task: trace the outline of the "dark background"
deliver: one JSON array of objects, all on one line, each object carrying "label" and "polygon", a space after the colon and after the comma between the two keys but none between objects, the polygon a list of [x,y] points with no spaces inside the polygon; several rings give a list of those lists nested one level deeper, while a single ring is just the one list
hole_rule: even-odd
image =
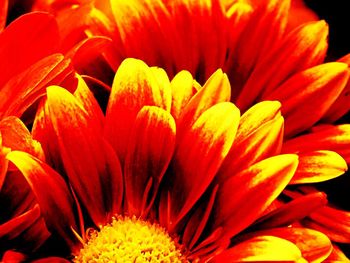
[{"label": "dark background", "polygon": [[321,19],[325,19],[328,23],[330,28],[329,45],[329,60],[337,59],[341,57],[350,52],[350,10],[347,6],[350,2],[347,0],[305,0],[305,3],[312,9],[316,12]]}]

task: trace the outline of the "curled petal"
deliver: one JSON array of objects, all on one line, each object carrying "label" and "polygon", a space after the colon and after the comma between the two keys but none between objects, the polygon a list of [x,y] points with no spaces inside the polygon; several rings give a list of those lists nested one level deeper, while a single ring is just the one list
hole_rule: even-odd
[{"label": "curled petal", "polygon": [[326,181],[339,176],[343,174],[347,171],[347,164],[345,160],[341,156],[335,152],[329,151],[312,151],[314,152],[299,153],[299,165],[297,170],[295,174],[290,183],[291,184],[315,183],[320,182]]}]

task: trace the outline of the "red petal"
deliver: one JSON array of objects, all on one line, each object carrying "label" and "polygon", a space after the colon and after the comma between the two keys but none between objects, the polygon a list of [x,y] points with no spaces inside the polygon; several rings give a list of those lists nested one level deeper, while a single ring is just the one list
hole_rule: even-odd
[{"label": "red petal", "polygon": [[257,64],[244,87],[244,90],[249,91],[249,96],[256,97],[261,96],[262,92],[266,94],[270,93],[285,81],[289,77],[298,72],[317,65],[323,62],[327,49],[327,45],[328,27],[325,21],[319,21],[301,26],[292,32],[281,41],[274,49],[270,51],[266,57]]},{"label": "red petal", "polygon": [[106,137],[117,153],[122,163],[124,162],[126,150],[129,140],[129,136],[137,114],[142,107],[147,105],[152,106],[158,106],[170,112],[171,98],[171,94],[170,85],[166,83],[159,85],[157,78],[149,67],[142,61],[134,59],[126,59],[120,66],[116,74],[114,79],[106,114],[105,133]]},{"label": "red petal", "polygon": [[8,0],[4,0],[4,2],[3,0],[1,4],[0,2],[0,34],[1,32],[5,27],[7,18],[8,6]]},{"label": "red petal", "polygon": [[18,168],[23,174],[30,185],[35,195],[40,206],[43,217],[44,217],[50,231],[56,232],[62,236],[72,247],[76,241],[70,228],[77,229],[74,217],[74,212],[72,208],[73,202],[71,195],[63,178],[43,162],[26,153],[17,151],[13,151],[7,155],[7,158],[18,167]]},{"label": "red petal", "polygon": [[247,227],[262,214],[265,209],[272,203],[287,185],[294,174],[298,163],[297,155],[279,155],[264,160],[233,176],[224,183],[219,191],[214,213],[215,217],[215,228],[223,225],[225,237],[232,237]]},{"label": "red petal", "polygon": [[5,252],[1,260],[3,260],[0,262],[7,263],[16,263],[25,262],[27,260],[27,256],[19,252],[9,250]]},{"label": "red petal", "polygon": [[286,136],[290,137],[303,131],[309,128],[318,121],[319,121],[340,94],[344,88],[349,76],[346,63],[333,62],[316,66],[296,74],[270,94],[263,99],[267,100],[279,100],[282,104],[282,114],[285,118],[286,122]]},{"label": "red petal", "polygon": [[70,70],[69,65],[69,61],[64,59],[63,55],[59,54],[54,54],[44,58],[34,64],[19,74],[10,79],[2,88],[1,92],[4,95],[0,97],[0,107],[1,111],[0,116],[14,115],[19,117],[41,96],[45,93],[45,89],[51,82],[59,83],[60,81],[59,77],[65,74]]},{"label": "red petal", "polygon": [[171,82],[172,95],[171,112],[172,116],[177,120],[184,108],[196,92],[196,90],[194,87],[194,83],[195,83],[191,74],[187,71],[181,71],[175,76]]},{"label": "red petal", "polygon": [[[157,107],[151,106],[145,106],[138,114],[130,138],[130,143],[128,147],[125,163],[124,173],[126,197],[129,214],[139,216],[144,215],[152,204],[158,191],[159,185],[172,157],[175,146],[175,139],[176,127],[175,122],[170,113]],[[151,192],[146,192],[146,186],[150,179],[152,183]]]},{"label": "red petal", "polygon": [[180,115],[177,123],[178,129],[177,136],[177,140],[181,140],[183,135],[183,131],[191,127],[201,114],[211,107],[218,103],[230,101],[231,88],[226,74],[225,74],[219,69],[209,78],[205,84],[191,99],[184,108],[182,113]]},{"label": "red petal", "polygon": [[[349,101],[350,87],[350,81],[348,80],[347,84],[341,93],[330,108],[329,109],[324,115],[322,119],[326,122],[331,123],[333,123],[344,115],[350,110],[350,106],[348,102]],[[346,63],[348,65],[348,69],[349,71],[350,63],[350,54],[349,54],[338,60],[340,62]]]},{"label": "red petal", "polygon": [[38,158],[42,160],[45,159],[43,150],[39,142],[35,141],[25,125],[23,124],[21,120],[16,117],[11,116],[5,118],[0,121],[0,133],[2,134],[2,138],[3,146],[10,148],[12,150],[18,150],[23,151],[29,153]]},{"label": "red petal", "polygon": [[306,263],[307,261],[303,259],[300,251],[297,246],[287,240],[276,237],[270,236],[258,236],[238,244],[227,250],[215,257],[210,262],[216,263],[227,262],[285,262]]},{"label": "red petal", "polygon": [[59,42],[58,28],[56,22],[52,16],[45,13],[31,13],[22,16],[10,24],[0,35],[0,41],[1,45],[0,52],[0,62],[1,60],[0,69],[1,74],[0,81],[0,87],[2,87],[9,79],[27,68],[32,64],[55,51]]},{"label": "red petal", "polygon": [[348,170],[347,165],[344,159],[340,155],[335,152],[329,151],[312,151],[314,152],[299,153],[299,165],[295,174],[290,183],[291,184],[295,184],[314,183],[326,181],[339,176],[343,174]]},{"label": "red petal", "polygon": [[[232,57],[237,61],[230,70],[229,68],[227,72],[236,72],[236,73],[243,84],[248,78],[255,66],[263,57],[270,50],[282,39],[287,21],[287,17],[290,1],[286,0],[281,1],[275,0],[260,1],[261,2],[251,15],[247,25],[241,35],[235,51],[235,56]],[[256,96],[251,96],[250,94],[253,90],[243,89],[237,100],[237,105],[242,111],[248,108],[256,100]]]},{"label": "red petal", "polygon": [[102,136],[97,116],[91,115],[87,112],[75,97],[63,88],[52,86],[47,89],[47,101],[45,109],[52,124],[56,135],[56,139],[59,145],[60,157],[72,185],[77,194],[87,209],[95,224],[99,225],[105,222],[108,218],[108,213],[113,214],[119,211],[123,191],[120,165],[118,159],[113,151],[104,140]]},{"label": "red petal", "polygon": [[276,227],[287,226],[309,215],[309,214],[327,203],[326,195],[320,191],[316,193],[310,194],[297,198],[290,202],[283,205],[262,217],[253,225],[253,229],[261,229],[272,228]]},{"label": "red petal", "polygon": [[235,140],[231,148],[229,153],[223,163],[218,174],[218,181],[226,180],[235,174],[247,168],[251,165],[257,162],[280,153],[283,136],[283,127],[284,121],[279,110],[280,106],[280,102],[269,102],[265,101],[255,105],[242,115]]},{"label": "red petal", "polygon": [[[239,111],[232,103],[224,102],[216,105],[204,112],[192,126],[184,134],[183,138],[179,143],[176,150],[174,161],[172,165],[174,174],[171,178],[167,178],[172,182],[169,183],[171,199],[171,214],[167,221],[173,223],[174,228],[179,221],[192,207],[204,192],[213,179],[229,150],[234,139],[238,125],[239,119]],[[168,202],[164,198],[161,202]]]},{"label": "red petal", "polygon": [[74,93],[74,95],[77,99],[83,106],[90,116],[94,116],[94,118],[98,119],[99,124],[101,133],[103,129],[104,119],[103,113],[98,103],[94,97],[94,96],[87,85],[84,80],[80,75],[76,74],[76,79],[77,77],[78,81],[76,89]]},{"label": "red petal", "polygon": [[257,232],[257,234],[262,235],[269,235],[279,237],[290,241],[294,243],[300,250],[303,256],[308,262],[312,263],[321,262],[329,256],[332,250],[332,245],[328,237],[324,234],[320,232],[311,229],[291,227],[287,227],[285,228],[278,228],[262,231]]},{"label": "red petal", "polygon": [[303,153],[311,151],[324,150],[328,150],[333,151],[338,153],[348,162],[350,162],[350,124],[345,124],[341,125],[333,126],[334,125],[317,126],[308,134],[302,135],[297,137],[293,139],[287,140],[283,145],[282,152],[289,153]]}]

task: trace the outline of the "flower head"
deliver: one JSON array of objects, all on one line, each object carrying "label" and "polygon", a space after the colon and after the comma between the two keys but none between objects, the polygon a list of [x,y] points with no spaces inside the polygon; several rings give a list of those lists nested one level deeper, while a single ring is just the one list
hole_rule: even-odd
[{"label": "flower head", "polygon": [[[173,255],[180,262],[192,262],[210,260],[219,262],[226,258],[237,260],[298,260],[327,257],[331,250],[329,240],[321,233],[301,228],[284,228],[292,221],[299,219],[293,212],[288,215],[289,221],[282,224],[274,214],[268,216],[273,224],[268,227],[249,228],[267,209],[291,180],[298,165],[298,156],[293,154],[279,154],[283,135],[283,120],[278,102],[268,101],[257,104],[241,116],[237,107],[230,100],[230,87],[226,75],[219,70],[201,87],[192,78],[188,72],[181,72],[170,82],[162,69],[149,67],[143,62],[135,59],[127,59],[120,66],[115,76],[105,117],[81,76],[77,75],[78,87],[73,94],[58,86],[52,86],[47,89],[47,96],[40,105],[32,131],[33,135],[43,146],[46,162],[24,151],[12,151],[5,157],[21,171],[32,189],[46,224],[51,233],[64,239],[70,248],[77,262],[100,257],[114,258],[122,257],[123,247],[128,246],[126,256],[133,256],[142,260],[153,255]],[[148,238],[140,238],[133,231],[161,240],[158,246],[147,243]],[[322,242],[315,243],[307,241],[302,245],[297,239],[302,235],[306,241],[321,237]],[[250,152],[260,152],[261,160],[253,160]],[[114,249],[95,252],[99,246]],[[280,254],[274,252],[283,247],[289,248]],[[125,241],[119,235],[125,232],[128,237]],[[227,250],[231,240],[234,247]],[[141,242],[139,246],[128,242]],[[253,144],[257,139],[261,144]]]}]

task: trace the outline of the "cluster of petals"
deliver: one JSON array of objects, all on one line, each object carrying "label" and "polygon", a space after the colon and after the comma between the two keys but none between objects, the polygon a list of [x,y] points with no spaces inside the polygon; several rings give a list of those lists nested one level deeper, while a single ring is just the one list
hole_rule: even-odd
[{"label": "cluster of petals", "polygon": [[[333,242],[350,243],[349,213],[328,205],[325,195],[314,188],[299,185],[322,182],[340,176],[346,171],[350,158],[350,124],[333,124],[349,111],[349,54],[335,62],[324,62],[327,50],[328,27],[324,21],[309,22],[295,27],[287,27],[290,1],[264,0],[259,3],[244,1],[164,1],[115,0],[75,1],[33,1],[32,10],[52,13],[37,12],[23,15],[5,28],[5,21],[0,19],[0,62],[0,92],[0,201],[2,205],[0,221],[0,243],[4,262],[26,260],[25,254],[9,251],[13,248],[25,253],[38,250],[53,236],[62,238],[72,254],[86,241],[85,232],[90,227],[97,229],[117,215],[133,215],[160,224],[184,246],[188,259],[214,262],[275,260],[297,262],[321,262],[347,258]],[[0,5],[0,14],[5,14],[8,1]],[[48,258],[47,262],[64,259]]]}]

